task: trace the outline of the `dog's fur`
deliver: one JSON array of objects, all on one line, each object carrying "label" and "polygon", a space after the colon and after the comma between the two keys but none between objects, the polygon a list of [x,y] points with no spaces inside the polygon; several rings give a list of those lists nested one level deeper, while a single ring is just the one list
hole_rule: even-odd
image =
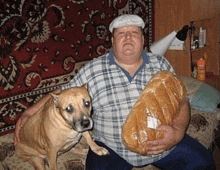
[{"label": "dog's fur", "polygon": [[105,155],[109,153],[106,149],[95,144],[90,135],[88,130],[92,128],[93,124],[91,117],[90,119],[91,107],[91,100],[89,94],[87,90],[87,85],[85,85],[81,87],[70,88],[62,91],[58,94],[51,93],[51,97],[38,112],[33,115],[26,123],[22,129],[20,133],[20,142],[16,148],[16,152],[20,158],[31,163],[35,168],[37,170],[44,170],[45,168],[44,160],[47,160],[49,165],[50,170],[57,170],[56,161],[58,152],[66,152],[71,148],[80,140],[81,136],[84,136],[88,144],[95,153],[99,155]]}]

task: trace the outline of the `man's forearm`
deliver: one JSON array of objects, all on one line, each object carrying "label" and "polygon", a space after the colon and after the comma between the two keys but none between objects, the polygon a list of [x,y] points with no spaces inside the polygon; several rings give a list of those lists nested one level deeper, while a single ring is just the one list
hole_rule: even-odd
[{"label": "man's forearm", "polygon": [[[52,97],[48,94],[42,98],[35,104],[26,110],[23,114],[26,116],[31,116],[37,112],[37,111]],[[52,92],[55,94],[56,94],[60,92],[62,90],[58,89]]]},{"label": "man's forearm", "polygon": [[181,106],[179,114],[173,121],[173,127],[177,130],[179,131],[179,136],[180,134],[182,138],[183,137],[188,127],[190,119],[190,109],[188,101],[185,99],[184,103]]}]

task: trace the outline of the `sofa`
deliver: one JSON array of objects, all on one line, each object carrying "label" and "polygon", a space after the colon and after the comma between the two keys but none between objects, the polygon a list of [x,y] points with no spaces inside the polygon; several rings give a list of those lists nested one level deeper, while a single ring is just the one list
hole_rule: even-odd
[{"label": "sofa", "polygon": [[[220,100],[218,91],[210,86],[206,84],[205,85],[206,90],[212,99],[215,98],[212,102],[216,102],[216,104],[210,104],[208,99],[207,103],[209,103],[210,108],[204,106],[204,102],[200,107],[199,104],[198,93],[204,92],[204,89],[200,90],[204,83],[191,78],[185,77],[180,77],[186,86],[187,92],[187,96],[189,100],[191,107],[191,118],[187,133],[188,134],[197,140],[202,144],[208,149],[212,150],[216,147],[220,147],[220,145],[218,141],[220,136],[217,136],[218,129],[220,117],[220,110],[217,106]],[[14,147],[13,142],[14,132],[6,134],[0,137],[0,169],[5,170],[24,170],[28,169],[31,170],[34,168],[28,163],[23,161],[16,156]],[[78,170],[84,169],[85,160],[88,149],[88,146],[83,138],[82,138],[78,144],[73,148],[69,151],[65,153],[58,156],[58,170]],[[150,165],[142,168],[132,168],[135,170],[148,170],[152,169],[156,170],[156,168]],[[88,62],[80,62],[76,64],[75,69],[79,69]],[[73,70],[73,72],[69,74],[69,77],[73,77],[77,71]],[[199,96],[203,98],[206,97],[206,94],[199,94]]]},{"label": "sofa", "polygon": [[[132,13],[137,14],[143,18],[146,24],[144,31],[145,37],[145,49],[147,49],[153,40],[153,22],[154,14],[153,1],[149,0],[113,0],[104,0],[65,0],[47,1],[29,0],[17,1],[6,0],[1,4],[4,10],[0,18],[0,103],[0,170],[20,170],[33,169],[29,163],[24,162],[17,158],[13,144],[13,135],[15,124],[25,109],[36,103],[42,97],[62,85],[66,83],[77,73],[79,69],[89,61],[94,58],[109,51],[111,47],[111,35],[108,30],[108,26],[111,20],[118,15],[125,13]],[[194,97],[200,86],[199,83],[189,82],[192,80],[185,80],[188,91],[188,95],[192,102],[192,119],[187,133],[194,137],[206,147],[212,149],[219,144],[215,141],[218,137],[215,136],[220,116],[218,109],[205,110],[200,109],[196,105],[198,96]],[[72,170],[83,169],[88,146],[82,138],[77,146],[72,149],[68,152],[58,157],[58,170]],[[153,168],[148,166],[148,169]]]}]

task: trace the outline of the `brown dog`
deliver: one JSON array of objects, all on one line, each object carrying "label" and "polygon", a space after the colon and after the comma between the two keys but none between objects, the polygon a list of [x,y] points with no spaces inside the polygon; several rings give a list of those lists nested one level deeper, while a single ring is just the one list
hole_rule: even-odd
[{"label": "brown dog", "polygon": [[95,144],[87,130],[91,129],[93,124],[91,117],[90,119],[91,107],[91,100],[85,84],[84,86],[80,87],[71,88],[61,91],[58,95],[51,93],[52,98],[47,101],[42,108],[27,121],[25,125],[22,129],[20,133],[20,142],[17,146],[16,151],[19,157],[23,159],[23,161],[28,161],[34,166],[36,170],[45,170],[44,160],[45,158],[48,162],[50,170],[57,170],[56,161],[58,152],[66,152],[72,147],[80,140],[81,136],[84,136],[88,144],[95,153],[99,155],[105,155],[109,153],[106,149]]}]

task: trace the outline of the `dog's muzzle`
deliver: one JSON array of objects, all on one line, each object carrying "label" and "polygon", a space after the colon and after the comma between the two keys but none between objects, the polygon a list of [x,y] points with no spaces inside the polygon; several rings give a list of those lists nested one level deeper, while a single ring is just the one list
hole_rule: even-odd
[{"label": "dog's muzzle", "polygon": [[72,128],[78,132],[82,132],[90,129],[93,127],[93,123],[92,119],[88,116],[85,116],[84,114],[84,116],[77,120],[73,123],[73,127]]}]

